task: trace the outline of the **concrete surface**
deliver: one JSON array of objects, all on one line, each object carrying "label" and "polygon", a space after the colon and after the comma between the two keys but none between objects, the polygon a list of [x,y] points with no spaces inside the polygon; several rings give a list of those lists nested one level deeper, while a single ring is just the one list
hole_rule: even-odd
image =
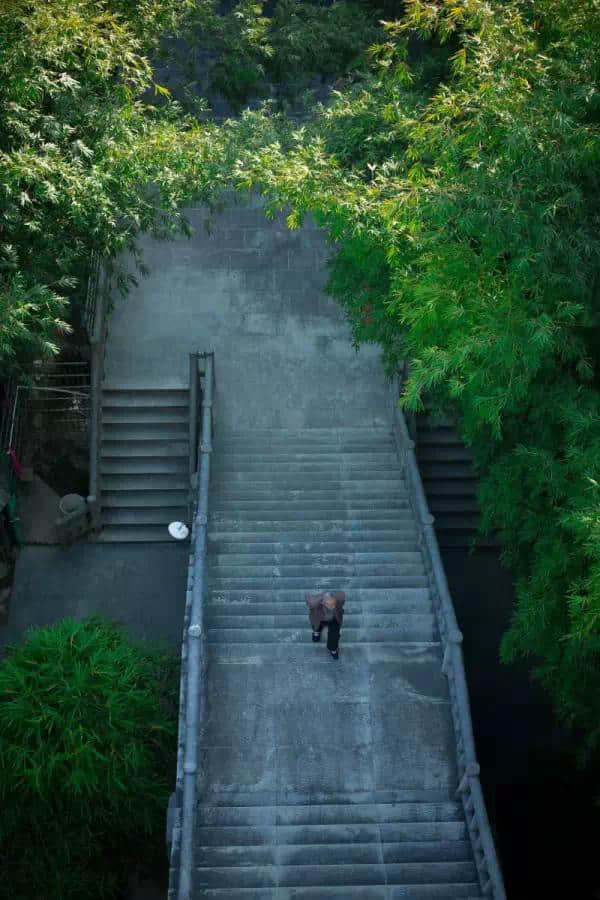
[{"label": "concrete surface", "polygon": [[203,226],[209,215],[205,208],[185,211],[197,232],[191,240],[183,237],[173,242],[143,241],[144,261],[151,271],[126,298],[115,297],[115,308],[110,320],[106,368],[106,386],[142,385],[180,387],[188,384],[188,353],[197,349],[216,351],[216,420],[220,431],[252,427],[295,428],[387,424],[384,377],[380,364],[380,349],[366,346],[356,353],[351,346],[350,331],[341,308],[323,292],[327,277],[325,262],[332,249],[327,244],[325,234],[308,218],[297,232],[288,231],[283,212],[272,223],[266,219],[255,195],[242,206],[231,207],[211,219],[212,234],[207,234]]},{"label": "concrete surface", "polygon": [[180,647],[185,599],[188,545],[99,545],[81,542],[67,551],[55,546],[25,546],[17,561],[14,595],[10,608],[8,625],[0,627],[0,646],[20,638],[29,626],[42,626],[54,623],[65,617],[82,619],[95,612],[125,625],[128,633],[135,638],[151,640],[164,639],[177,651]]},{"label": "concrete surface", "polygon": [[330,660],[323,636],[321,644],[312,645],[307,624],[307,646],[301,654],[286,645],[271,648],[252,645],[235,656],[231,649],[211,647],[208,677],[210,686],[208,712],[202,751],[202,765],[207,793],[228,793],[233,806],[240,791],[256,795],[256,803],[268,805],[293,801],[295,795],[309,796],[312,803],[335,803],[335,795],[411,789],[448,789],[455,783],[454,746],[446,683],[441,673],[439,644],[385,647],[376,645],[348,646],[342,636],[339,665]]},{"label": "concrete surface", "polygon": [[60,495],[55,491],[38,475],[34,475],[32,483],[23,483],[19,484],[18,505],[18,514],[20,519],[22,540],[26,544],[55,544],[58,540],[56,521],[59,516],[59,509]]}]

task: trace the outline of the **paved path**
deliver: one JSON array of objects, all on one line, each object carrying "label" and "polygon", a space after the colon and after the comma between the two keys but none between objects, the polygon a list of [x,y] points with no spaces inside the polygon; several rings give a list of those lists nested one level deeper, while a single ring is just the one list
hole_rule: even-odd
[{"label": "paved path", "polygon": [[0,647],[19,638],[30,625],[50,625],[67,616],[82,619],[95,612],[125,625],[131,637],[150,640],[165,639],[178,652],[181,640],[187,571],[187,546],[165,544],[161,545],[105,545],[81,543],[66,551],[57,546],[30,546],[23,548],[17,563],[15,587],[7,625],[0,627]]},{"label": "paved path", "polygon": [[368,346],[355,353],[342,309],[322,291],[327,279],[325,263],[331,251],[323,232],[308,221],[296,232],[288,231],[283,213],[270,223],[252,199],[248,205],[233,207],[212,218],[213,234],[207,235],[202,225],[209,215],[203,208],[186,211],[197,232],[193,238],[161,243],[148,238],[142,243],[150,273],[125,299],[117,298],[111,320],[105,379],[108,386],[144,385],[176,387],[188,384],[188,352],[195,350],[215,350],[217,383],[216,405],[217,425],[222,431],[251,427],[288,428],[377,425],[386,424],[385,385],[378,348]]}]

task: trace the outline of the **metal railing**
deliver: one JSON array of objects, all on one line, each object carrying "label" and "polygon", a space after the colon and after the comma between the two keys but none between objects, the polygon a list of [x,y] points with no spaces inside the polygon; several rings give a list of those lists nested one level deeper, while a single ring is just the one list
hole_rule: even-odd
[{"label": "metal railing", "polygon": [[483,895],[497,900],[506,900],[506,894],[479,778],[480,768],[476,759],[467,683],[461,646],[462,634],[459,629],[433,525],[434,519],[429,510],[416,458],[415,447],[398,401],[401,394],[401,378],[395,377],[390,384],[390,401],[395,441],[408,491],[409,499],[416,521],[438,627],[443,648],[442,670],[448,680],[451,711],[455,734],[459,783],[456,793],[462,800],[476,867]]},{"label": "metal railing", "polygon": [[[167,817],[167,843],[170,847],[169,900],[190,900],[192,893],[193,840],[198,770],[198,731],[204,715],[206,700],[206,653],[204,629],[204,585],[206,550],[208,499],[213,432],[214,428],[213,401],[215,384],[214,353],[191,354],[191,369],[190,398],[201,396],[201,424],[199,437],[195,426],[193,433],[191,419],[197,420],[198,406],[190,410],[190,439],[197,448],[197,453],[190,455],[190,469],[195,462],[195,471],[190,474],[195,490],[182,647],[179,707],[179,728],[176,787],[170,799]],[[202,376],[204,383],[200,392],[198,381]]]},{"label": "metal railing", "polygon": [[90,262],[90,270],[88,280],[85,304],[84,308],[83,323],[91,344],[96,322],[96,317],[97,303],[99,295],[99,283],[101,276],[101,260],[98,251],[92,251]]},{"label": "metal railing", "polygon": [[106,266],[101,265],[97,255],[92,257],[92,265],[86,307],[86,325],[90,342],[91,354],[89,439],[89,490],[87,502],[91,518],[91,529],[97,532],[100,528],[100,493],[101,489],[99,470],[101,431],[101,417],[102,409],[101,398],[108,319],[107,311],[108,305],[109,281]]},{"label": "metal railing", "polygon": [[0,448],[5,454],[14,453],[18,460],[22,460],[24,455],[24,445],[26,437],[27,426],[30,416],[30,391],[26,385],[19,384],[16,379],[12,379],[7,384],[5,389],[4,406],[0,431]]}]

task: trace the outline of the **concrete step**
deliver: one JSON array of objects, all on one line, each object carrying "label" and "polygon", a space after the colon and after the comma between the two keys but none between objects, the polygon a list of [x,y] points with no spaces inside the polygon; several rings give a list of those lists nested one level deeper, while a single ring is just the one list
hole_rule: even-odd
[{"label": "concrete step", "polygon": [[429,862],[465,862],[472,863],[473,858],[470,840],[449,840],[439,839],[420,841],[412,838],[402,841],[382,842],[383,859],[386,864]]},{"label": "concrete step", "polygon": [[268,428],[238,429],[228,432],[223,432],[222,437],[223,441],[238,441],[252,439],[264,440],[281,438],[285,440],[290,438],[297,439],[319,439],[328,440],[333,436],[340,436],[344,438],[353,437],[374,436],[378,438],[385,437],[391,437],[393,433],[390,427],[382,426],[333,426],[331,427],[290,429],[284,428]]},{"label": "concrete step", "polygon": [[380,864],[298,865],[280,866],[195,867],[194,878],[195,887],[293,887],[386,884],[406,885],[411,884],[421,884],[476,883],[476,869],[472,862],[424,862],[420,863]]},{"label": "concrete step", "polygon": [[178,406],[146,406],[136,407],[128,406],[122,407],[102,404],[102,426],[114,425],[131,426],[140,426],[147,424],[152,426],[165,425],[176,425],[185,424],[188,428],[189,410],[186,397],[186,404]]},{"label": "concrete step", "polygon": [[331,863],[333,859],[338,864],[380,864],[381,858],[379,844],[369,843],[351,843],[347,844],[322,846],[316,845],[307,845],[302,847],[269,845],[206,847],[200,845],[195,848],[194,857],[195,865],[203,867],[257,866],[321,865]]},{"label": "concrete step", "polygon": [[210,493],[211,503],[230,500],[235,501],[257,501],[274,500],[286,502],[293,500],[342,500],[347,501],[351,499],[402,499],[408,502],[408,491],[402,483],[379,487],[374,487],[368,484],[350,483],[343,485],[335,485],[312,487],[307,483],[305,487],[283,488],[266,484],[260,488],[255,485],[232,484],[218,485],[211,482]]},{"label": "concrete step", "polygon": [[196,866],[208,867],[269,865],[284,866],[307,865],[329,865],[334,859],[336,864],[380,864],[382,855],[384,863],[455,862],[472,862],[471,845],[464,840],[439,841],[421,841],[411,840],[381,844],[370,835],[371,840],[365,841],[360,840],[360,835],[353,841],[336,842],[332,841],[309,843],[305,841],[297,843],[294,835],[288,835],[287,841],[283,842],[224,845],[220,846],[196,844],[194,858]]},{"label": "concrete step", "polygon": [[[212,595],[206,602],[206,615],[216,624],[216,617],[236,619],[240,616],[251,619],[272,618],[283,623],[281,617],[285,618],[285,627],[291,622],[302,625],[308,620],[308,610],[306,604],[298,601],[261,602],[258,598],[248,600],[236,600],[224,599],[212,591]],[[367,624],[376,619],[390,618],[410,614],[432,615],[432,608],[429,600],[400,605],[395,601],[388,602],[375,600],[366,602],[357,602],[354,598],[345,610],[344,623],[350,627]]]},{"label": "concrete step", "polygon": [[407,487],[397,464],[396,464],[388,469],[357,469],[353,474],[331,467],[326,471],[319,473],[313,466],[302,472],[280,472],[267,468],[246,472],[233,469],[225,473],[217,471],[211,464],[211,488],[218,490],[220,486],[238,486],[267,490],[271,488],[296,490],[308,487],[313,489],[352,486],[357,484],[377,488]]},{"label": "concrete step", "polygon": [[188,389],[176,389],[146,388],[145,387],[117,388],[104,387],[102,391],[102,410],[110,408],[141,407],[188,407]]},{"label": "concrete step", "polygon": [[454,497],[438,497],[430,498],[428,494],[428,503],[431,513],[434,515],[445,513],[453,514],[458,513],[459,515],[477,513],[478,511],[478,505],[476,500],[473,496],[453,498]]},{"label": "concrete step", "polygon": [[238,523],[245,519],[247,531],[250,523],[254,526],[260,522],[272,522],[274,530],[282,522],[291,521],[308,523],[316,520],[322,524],[340,522],[361,522],[363,526],[367,523],[378,522],[390,527],[392,523],[399,527],[403,524],[414,523],[413,511],[406,507],[399,507],[395,509],[361,508],[350,504],[345,508],[331,508],[315,510],[312,506],[307,509],[276,508],[272,509],[250,509],[240,508],[229,510],[209,510],[209,519],[211,526]]},{"label": "concrete step", "polygon": [[458,444],[463,445],[461,437],[453,426],[435,426],[431,424],[425,424],[417,423],[417,445],[439,445],[443,444],[454,445]]},{"label": "concrete step", "polygon": [[281,554],[304,554],[321,556],[330,554],[337,555],[353,555],[357,553],[386,555],[391,554],[401,554],[418,552],[418,544],[416,539],[412,540],[378,541],[373,540],[369,542],[361,541],[350,542],[344,539],[325,541],[309,541],[302,542],[293,540],[272,542],[239,542],[228,539],[216,539],[209,538],[208,543],[209,552],[225,556],[231,554],[240,554],[265,557],[275,557]]},{"label": "concrete step", "polygon": [[417,821],[382,823],[369,820],[368,822],[344,824],[337,823],[323,824],[272,825],[213,825],[201,824],[197,826],[195,835],[197,845],[205,847],[213,846],[226,847],[276,844],[283,845],[313,845],[322,846],[358,843],[384,844],[393,847],[402,842],[461,842],[467,840],[468,835],[466,825],[463,821]]},{"label": "concrete step", "polygon": [[280,868],[271,866],[228,867],[194,867],[194,888],[227,887],[274,888],[278,886],[296,887],[336,885],[355,885],[386,884],[385,869],[382,864],[366,864],[368,865],[314,866],[310,865]]},{"label": "concrete step", "polygon": [[238,485],[231,485],[227,490],[217,491],[210,487],[209,504],[213,507],[242,503],[248,507],[268,504],[276,507],[292,504],[308,503],[323,506],[362,504],[371,503],[381,505],[388,501],[391,507],[409,508],[409,493],[402,488],[391,488],[387,491],[381,490],[340,489],[336,488],[311,490],[307,488],[281,491],[268,489],[256,491],[252,488],[244,488]]},{"label": "concrete step", "polygon": [[350,564],[355,565],[371,564],[398,565],[422,564],[422,556],[420,552],[363,552],[362,545],[358,545],[355,550],[348,553],[315,552],[311,553],[305,551],[295,553],[286,548],[270,555],[263,553],[259,554],[235,553],[212,553],[209,560],[213,566],[228,567],[247,566],[251,568],[259,566],[279,567],[283,566],[342,565]]},{"label": "concrete step", "polygon": [[189,460],[187,455],[158,457],[146,456],[133,456],[121,455],[109,457],[103,456],[100,461],[100,471],[102,476],[111,474],[120,475],[139,474],[147,476],[151,474],[167,475],[172,473],[177,474],[185,474],[187,479],[189,468]]},{"label": "concrete step", "polygon": [[331,803],[314,796],[290,791],[278,793],[279,803],[273,803],[274,792],[255,792],[210,790],[201,797],[198,806],[198,820],[208,825],[253,825],[267,824],[280,826],[348,824],[414,822],[463,821],[463,804],[450,797],[448,790],[403,788],[394,790],[352,791],[338,792]]},{"label": "concrete step", "polygon": [[432,462],[419,458],[419,470],[425,487],[431,481],[437,481],[441,480],[448,481],[454,479],[476,478],[474,469],[471,463],[465,460],[456,461]]},{"label": "concrete step", "polygon": [[139,473],[131,472],[120,474],[103,473],[102,478],[102,491],[129,491],[133,493],[156,490],[167,491],[174,490],[188,492],[188,470],[186,466],[185,473]]},{"label": "concrete step", "polygon": [[428,884],[396,886],[351,885],[342,887],[332,886],[279,888],[204,888],[200,894],[194,893],[194,899],[202,897],[202,900],[458,900],[479,900],[481,895],[478,883],[459,884],[455,883],[450,885]]},{"label": "concrete step", "polygon": [[214,452],[214,460],[216,469],[226,465],[245,470],[255,466],[263,466],[267,462],[279,469],[286,465],[298,465],[303,464],[332,466],[381,464],[398,465],[398,459],[393,446],[376,449],[356,451],[328,450],[316,450],[312,452],[288,452],[273,450],[256,451],[255,453],[226,451],[222,450]]},{"label": "concrete step", "polygon": [[[344,616],[343,635],[353,642],[368,633],[369,642],[377,642],[382,639],[416,641],[432,641],[438,638],[437,627],[433,613],[411,613],[397,612],[380,614],[376,613],[361,614],[354,608]],[[253,633],[262,632],[264,641],[271,640],[270,633],[274,630],[278,633],[287,633],[289,640],[305,640],[310,629],[309,619],[306,610],[293,613],[272,615],[267,614],[241,615],[230,612],[228,615],[221,615],[211,607],[206,610],[206,625],[215,635],[217,630],[223,630],[240,632],[247,631]]]},{"label": "concrete step", "polygon": [[463,496],[475,496],[477,484],[477,480],[474,475],[470,477],[451,479],[447,481],[432,480],[428,479],[424,481],[427,497],[432,500],[438,497]]},{"label": "concrete step", "polygon": [[477,537],[477,546],[484,547],[496,547],[500,546],[500,541],[497,535],[482,536],[473,531],[460,533],[446,532],[436,532],[440,548],[451,550],[470,548],[473,537]]},{"label": "concrete step", "polygon": [[[213,625],[210,621],[205,629],[208,643],[234,643],[264,645],[271,643],[304,643],[312,645],[308,616],[297,618],[298,624],[292,628],[278,627],[274,618],[272,625],[261,627],[246,625],[240,628],[221,624]],[[377,628],[366,625],[361,628],[347,627],[345,623],[342,629],[342,640],[344,644],[391,642],[431,642],[436,640],[437,632],[432,616],[414,616],[398,617],[399,622]],[[223,617],[223,622],[227,622],[227,617]],[[251,623],[251,616],[246,620]]]},{"label": "concrete step", "polygon": [[189,432],[189,426],[187,421],[164,422],[139,422],[131,423],[107,421],[103,419],[102,424],[102,439],[108,441],[181,441],[188,442]]},{"label": "concrete step", "polygon": [[329,429],[315,429],[293,430],[280,429],[267,432],[219,432],[219,442],[224,445],[244,446],[248,444],[254,444],[264,446],[279,444],[295,446],[299,444],[312,446],[320,443],[361,442],[380,443],[393,440],[393,432],[391,428],[339,428],[333,427]]},{"label": "concrete step", "polygon": [[145,490],[126,491],[124,490],[116,491],[103,490],[102,495],[102,506],[108,508],[131,507],[178,507],[182,508],[187,507],[188,499],[188,492],[183,490]]},{"label": "concrete step", "polygon": [[209,574],[217,578],[250,579],[280,577],[284,578],[309,576],[315,581],[319,581],[323,578],[341,578],[355,576],[382,575],[422,575],[425,570],[421,557],[414,563],[356,563],[351,560],[340,563],[328,563],[288,564],[283,563],[269,564],[242,564],[238,565],[226,564],[220,565],[209,559]]},{"label": "concrete step", "polygon": [[449,416],[434,416],[433,412],[429,411],[427,412],[417,414],[417,428],[430,427],[455,428],[456,426],[457,419],[455,415]]},{"label": "concrete step", "polygon": [[356,481],[372,478],[382,480],[398,478],[401,474],[398,462],[378,464],[374,463],[367,466],[334,464],[333,463],[314,465],[310,463],[280,463],[276,465],[261,463],[253,463],[251,467],[242,463],[221,465],[217,458],[211,462],[210,472],[211,482],[232,480],[244,482],[265,481],[274,483],[279,480],[297,479],[302,484],[306,484],[306,478],[312,478],[317,483],[325,480]]},{"label": "concrete step", "polygon": [[242,458],[261,458],[265,456],[290,457],[303,456],[323,456],[332,457],[354,455],[354,454],[379,456],[383,454],[395,454],[395,448],[391,437],[384,440],[348,440],[315,442],[309,441],[247,442],[225,443],[215,440],[214,448],[215,452],[219,457],[228,456],[238,456]]},{"label": "concrete step", "polygon": [[455,513],[439,513],[435,518],[435,529],[441,533],[448,532],[456,533],[461,532],[467,533],[472,532],[476,532],[480,517],[478,513],[467,514]]},{"label": "concrete step", "polygon": [[[318,579],[305,572],[296,576],[256,576],[224,577],[212,574],[209,577],[209,587],[214,590],[239,589],[272,589],[295,588],[305,589],[309,577],[320,590],[343,590],[347,592],[355,588],[378,588],[428,587],[428,578],[421,574],[412,574],[408,575],[392,574],[379,576],[375,575],[346,575],[342,577],[336,577],[329,574],[323,575]],[[115,520],[115,524],[125,524]],[[147,521],[152,522],[152,518]]]},{"label": "concrete step", "polygon": [[[169,534],[165,523],[151,525],[147,524],[133,524],[113,526],[104,526],[103,529],[95,539],[95,542],[104,543],[148,543],[163,542],[174,543],[174,539]],[[185,539],[189,542],[189,538]]]},{"label": "concrete step", "polygon": [[[411,665],[425,659],[442,668],[443,649],[439,641],[403,641],[398,643],[374,642],[367,639],[360,643],[346,644],[342,642],[340,656],[348,666],[368,664],[373,662]],[[327,652],[324,638],[321,644],[316,644],[310,640],[306,643],[268,644],[268,654],[269,662],[286,670],[293,665],[305,666],[308,662],[312,669],[323,667],[331,667],[334,663]],[[265,657],[265,643],[212,643],[207,645],[208,665],[223,666],[260,665]]]},{"label": "concrete step", "polygon": [[[242,588],[224,591],[210,590],[207,596],[209,603],[213,602],[220,605],[244,603],[248,608],[255,603],[290,604],[299,604],[306,611],[305,599],[308,592],[306,589],[288,589],[274,590],[246,589]],[[353,591],[347,602],[368,605],[379,603],[395,606],[399,611],[413,607],[422,609],[429,608],[430,600],[430,594],[427,586],[417,588],[373,589],[366,588],[358,589]]]},{"label": "concrete step", "polygon": [[326,543],[341,542],[354,545],[372,542],[394,542],[419,541],[416,525],[403,522],[400,526],[378,527],[373,521],[373,528],[346,527],[343,523],[334,524],[297,522],[291,520],[280,524],[276,530],[269,528],[270,523],[241,523],[243,527],[236,526],[221,530],[211,525],[207,536],[210,541],[234,544],[241,542],[252,544],[264,543],[269,544],[284,544],[288,546],[292,542]]},{"label": "concrete step", "polygon": [[187,507],[180,506],[168,507],[164,506],[154,507],[139,506],[135,507],[121,507],[115,508],[102,506],[102,521],[105,526],[112,525],[159,525],[164,523],[165,531],[168,524],[173,521],[184,521],[187,517]]},{"label": "concrete step", "polygon": [[409,509],[409,502],[407,497],[383,497],[376,498],[365,496],[318,498],[311,499],[300,496],[283,499],[266,497],[262,499],[225,499],[218,497],[210,498],[210,509],[215,512],[233,510],[253,512],[288,510],[295,511],[308,511],[312,510],[316,513],[321,510],[330,511],[351,509],[356,510],[382,510],[388,512]]},{"label": "concrete step", "polygon": [[[241,629],[273,628],[301,630],[308,626],[309,619],[307,605],[285,603],[276,605],[270,604],[228,604],[207,603],[205,608],[206,620],[212,627],[234,628]],[[344,629],[354,629],[422,626],[427,628],[430,636],[417,639],[434,640],[438,637],[432,630],[435,626],[435,617],[431,606],[422,606],[415,609],[395,608],[382,611],[364,604],[360,605],[353,602],[344,610]]]},{"label": "concrete step", "polygon": [[171,440],[167,438],[163,440],[122,440],[118,438],[113,439],[103,438],[100,447],[100,454],[103,461],[116,457],[135,458],[149,457],[154,458],[169,457],[181,457],[188,461],[188,440]]},{"label": "concrete step", "polygon": [[453,444],[423,443],[417,445],[417,454],[419,463],[441,463],[457,461],[472,463],[472,455],[471,450],[460,443]]}]

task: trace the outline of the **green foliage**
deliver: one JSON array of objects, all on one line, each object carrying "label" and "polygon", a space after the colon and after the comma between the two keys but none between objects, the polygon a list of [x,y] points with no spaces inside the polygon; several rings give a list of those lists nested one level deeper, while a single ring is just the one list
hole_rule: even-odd
[{"label": "green foliage", "polygon": [[[91,250],[109,259],[125,249],[135,252],[136,236],[145,229],[167,237],[183,227],[177,208],[185,198],[210,194],[218,189],[219,179],[210,161],[219,158],[219,140],[209,126],[200,130],[196,122],[180,116],[177,107],[161,95],[145,54],[157,45],[160,28],[173,28],[190,3],[177,0],[50,0],[36,4],[21,0],[11,0],[0,9],[0,373],[55,349],[59,335],[68,327],[70,303],[82,302]],[[155,95],[163,102],[160,110],[149,102]]]},{"label": "green foliage", "polygon": [[[379,341],[390,374],[406,356],[412,364],[401,405],[414,411],[427,404],[458,413],[464,439],[472,447],[480,478],[481,529],[498,528],[503,542],[503,559],[515,568],[518,599],[512,624],[501,645],[503,660],[527,656],[578,740],[581,761],[600,748],[600,599],[597,497],[589,488],[600,480],[599,334],[600,210],[600,6],[583,0],[511,0],[505,2],[409,0],[403,21],[386,23],[387,39],[371,49],[373,70],[303,128],[272,138],[266,112],[247,114],[244,127],[264,136],[263,146],[239,151],[234,170],[239,190],[258,184],[276,209],[291,206],[290,222],[299,222],[309,209],[340,245],[332,261],[329,289],[347,311],[356,341]],[[414,35],[439,47],[431,66],[415,49]],[[234,144],[238,126],[232,122],[225,130]]]},{"label": "green foliage", "polygon": [[127,876],[130,855],[158,829],[163,832],[166,807],[175,777],[178,689],[178,661],[162,646],[129,641],[116,626],[94,617],[81,623],[68,618],[53,626],[30,629],[21,644],[9,646],[0,668],[0,802],[3,811],[0,823],[0,852],[3,874],[0,896],[12,900],[27,900],[42,896],[52,900],[113,898]]},{"label": "green foliage", "polygon": [[362,0],[337,0],[330,6],[323,6],[318,1],[278,0],[272,19],[263,15],[264,0],[239,0],[228,13],[218,12],[216,0],[204,0],[194,7],[186,18],[184,29],[186,40],[184,48],[173,47],[167,56],[171,70],[178,68],[186,73],[188,80],[193,79],[193,66],[186,65],[190,47],[207,49],[215,58],[210,71],[210,90],[224,96],[238,113],[250,97],[267,97],[270,84],[276,84],[289,98],[300,93],[313,78],[356,73],[364,69],[364,52],[367,46],[381,36],[381,28]]}]

